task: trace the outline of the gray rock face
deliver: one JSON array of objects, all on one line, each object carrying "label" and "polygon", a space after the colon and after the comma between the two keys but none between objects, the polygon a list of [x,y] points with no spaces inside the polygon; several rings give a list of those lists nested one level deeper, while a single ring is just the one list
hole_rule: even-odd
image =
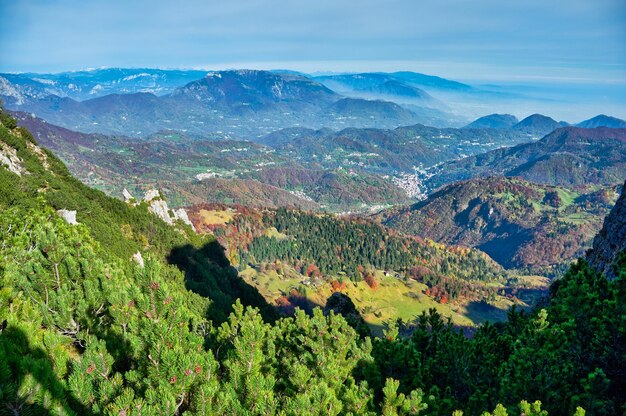
[{"label": "gray rock face", "polygon": [[160,199],[156,199],[149,202],[148,210],[160,218],[168,224],[172,225],[173,221],[169,213],[169,209],[167,204],[164,200]]},{"label": "gray rock face", "polygon": [[149,202],[157,198],[160,198],[160,194],[158,190],[154,189],[149,189],[145,194],[143,199],[145,202]]},{"label": "gray rock face", "polygon": [[595,269],[604,273],[610,279],[616,278],[613,270],[613,266],[619,255],[626,250],[626,183],[625,183],[620,196],[616,204],[610,213],[606,218],[602,229],[598,235],[594,238],[592,250],[588,255],[588,261]]},{"label": "gray rock face", "polygon": [[196,231],[194,226],[192,222],[191,222],[185,209],[181,208],[173,211],[174,217],[174,221],[179,220],[188,225],[195,231]]},{"label": "gray rock face", "polygon": [[[166,201],[162,197],[159,191],[155,189],[151,189],[144,194],[143,201],[148,202],[148,210],[160,218],[168,224],[172,225],[179,220],[188,225],[195,231],[195,227],[189,218],[186,211],[182,208],[170,211]],[[124,189],[124,196],[126,199],[126,194],[130,195],[126,189]]]},{"label": "gray rock face", "polygon": [[24,167],[23,167],[21,159],[17,155],[17,153],[15,149],[3,143],[0,143],[0,164],[5,165],[9,171],[16,174],[20,176],[25,173],[28,173]]},{"label": "gray rock face", "polygon": [[141,252],[137,251],[134,255],[133,253],[132,260],[134,261],[142,268],[146,267],[145,266],[144,260],[142,255]]},{"label": "gray rock face", "polygon": [[128,203],[129,203],[134,200],[134,198],[130,192],[125,188],[124,188],[122,192],[123,197],[125,202]]},{"label": "gray rock face", "polygon": [[67,222],[68,224],[73,225],[77,225],[78,223],[76,219],[76,211],[74,210],[70,210],[62,209],[57,211],[57,214]]}]

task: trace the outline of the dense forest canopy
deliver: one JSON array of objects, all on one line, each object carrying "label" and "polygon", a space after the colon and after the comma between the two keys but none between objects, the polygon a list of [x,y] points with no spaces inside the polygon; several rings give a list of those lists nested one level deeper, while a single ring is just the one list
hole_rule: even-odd
[{"label": "dense forest canopy", "polygon": [[[60,161],[36,144],[27,130],[15,128],[15,121],[1,112],[0,121],[0,319],[0,414],[20,415],[33,414],[180,415],[184,414],[289,415],[445,415],[546,415],[614,415],[626,412],[626,253],[616,263],[614,279],[608,280],[581,260],[551,287],[550,297],[543,306],[530,313],[512,310],[506,323],[482,326],[468,338],[435,312],[422,314],[408,336],[395,322],[389,322],[382,337],[373,338],[362,332],[356,319],[345,320],[342,314],[315,309],[310,316],[299,310],[293,316],[278,318],[257,292],[239,278],[213,237],[198,237],[182,224],[170,227],[148,212],[144,204],[132,207],[86,187],[72,177]],[[367,236],[378,231],[365,225],[355,237],[363,242],[362,258],[329,258],[321,267],[330,270],[362,262],[405,263],[401,242],[388,242],[395,253],[370,253]],[[340,225],[307,217],[311,227],[320,227],[319,247],[334,252],[327,244],[327,238],[344,238]],[[264,242],[253,255],[263,256],[263,250],[284,250],[286,258],[304,255],[316,245],[302,237],[303,247],[291,248]],[[276,228],[298,234],[299,215],[283,210],[275,216]],[[78,224],[70,224],[56,213],[60,209],[76,210]],[[138,251],[145,260],[143,266],[130,258]]]}]

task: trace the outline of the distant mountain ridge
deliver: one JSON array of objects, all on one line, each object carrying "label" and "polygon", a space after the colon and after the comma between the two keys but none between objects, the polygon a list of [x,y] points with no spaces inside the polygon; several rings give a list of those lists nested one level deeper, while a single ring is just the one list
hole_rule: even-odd
[{"label": "distant mountain ridge", "polygon": [[261,109],[268,104],[281,102],[322,103],[329,104],[341,98],[338,94],[322,85],[303,76],[287,73],[278,74],[268,71],[246,70],[229,70],[208,72],[203,78],[189,83],[173,91],[169,98],[173,99],[180,98],[224,105],[229,107],[236,106],[249,106],[254,109]]},{"label": "distant mountain ridge", "polygon": [[512,177],[517,176],[533,182],[551,185],[567,185],[596,184],[613,185],[621,183],[626,177],[626,129],[600,128],[590,129],[575,127],[564,127],[556,130],[537,141],[508,148],[499,149],[444,164],[431,173],[432,177],[428,179],[426,185],[431,189],[436,189],[445,184],[478,176],[487,176],[500,175]]},{"label": "distant mountain ridge", "polygon": [[425,201],[419,202],[407,208],[387,211],[379,215],[385,224],[410,234],[432,239],[438,242],[480,248],[506,268],[523,268],[533,273],[549,272],[582,255],[601,226],[603,218],[609,211],[615,201],[615,187],[584,187],[573,189],[535,184],[517,179],[497,177],[473,179],[452,184],[429,196]]},{"label": "distant mountain ridge", "polygon": [[[544,135],[549,133],[557,128],[569,126],[565,121],[557,122],[552,118],[539,114],[534,114],[520,121],[515,116],[508,114],[492,114],[478,118],[464,128],[502,128],[504,129],[511,128],[536,134],[544,133]],[[607,127],[610,128],[626,128],[626,121],[615,117],[600,114],[590,119],[581,122],[575,125],[576,127],[587,128]]]},{"label": "distant mountain ridge", "polygon": [[[97,133],[145,136],[160,130],[184,130],[198,134],[216,134],[253,138],[281,128],[296,127],[320,128],[371,127],[389,128],[418,123],[438,127],[459,127],[468,124],[468,114],[474,115],[474,108],[488,100],[492,109],[510,108],[510,99],[531,99],[490,85],[477,87],[440,77],[409,71],[352,73],[313,75],[286,69],[268,71],[248,70],[225,70],[221,71],[142,68],[102,68],[59,73],[0,73],[0,97],[9,109],[34,113],[53,123],[70,129]],[[514,127],[534,137],[540,137],[566,124],[535,113]],[[580,127],[600,127],[625,128],[626,122],[613,117],[601,115],[579,123]],[[470,123],[469,128],[509,128],[513,119],[498,121],[495,114],[478,122]],[[328,106],[343,98],[364,99],[375,102],[347,101],[352,107],[333,112]],[[120,114],[115,114],[105,108],[114,102],[121,106]],[[374,100],[389,102],[385,105]],[[222,76],[230,81],[219,80]]]},{"label": "distant mountain ridge", "polygon": [[540,114],[534,114],[525,118],[510,128],[521,131],[534,135],[543,136],[550,133],[558,128],[567,126],[568,124],[564,122],[559,122],[547,116]]},{"label": "distant mountain ridge", "polygon": [[402,125],[419,123],[427,118],[387,101],[346,98],[314,80],[298,74],[253,70],[211,71],[202,78],[178,87],[168,94],[158,96],[150,92],[135,92],[127,94],[110,94],[82,101],[78,101],[66,95],[56,95],[54,90],[43,88],[37,80],[31,82],[39,86],[12,84],[7,78],[0,78],[0,96],[4,98],[10,109],[33,113],[56,125],[88,133],[123,134],[143,137],[160,130],[178,130],[201,134],[211,134],[220,132],[226,137],[244,137],[251,138],[287,127],[300,126],[313,128],[330,127],[338,129],[346,127],[396,127]]},{"label": "distant mountain ridge", "polygon": [[506,129],[511,128],[520,122],[514,115],[506,114],[492,114],[490,115],[484,116],[477,119],[471,123],[464,127],[467,128],[485,128]]},{"label": "distant mountain ridge", "polygon": [[386,73],[359,73],[357,74],[349,74],[313,77],[315,80],[325,85],[334,90],[345,94],[350,92],[357,93],[369,93],[384,96],[394,96],[417,100],[422,104],[436,104],[436,100],[428,93],[414,84]]},{"label": "distant mountain ridge", "polygon": [[[7,105],[13,104],[5,97],[11,97],[18,101],[30,98],[41,98],[47,95],[53,95],[70,98],[81,101],[110,94],[127,94],[141,92],[147,92],[159,95],[164,95],[171,92],[176,88],[203,77],[208,71],[196,70],[166,70],[150,68],[105,68],[99,69],[47,74],[26,73],[20,74],[0,74],[0,96],[4,96]],[[7,94],[8,90],[2,86],[3,79],[13,84],[16,91],[11,94]]]},{"label": "distant mountain ridge", "polygon": [[600,114],[590,119],[584,121],[577,124],[577,127],[590,128],[604,127],[615,128],[626,128],[626,121],[615,117]]}]

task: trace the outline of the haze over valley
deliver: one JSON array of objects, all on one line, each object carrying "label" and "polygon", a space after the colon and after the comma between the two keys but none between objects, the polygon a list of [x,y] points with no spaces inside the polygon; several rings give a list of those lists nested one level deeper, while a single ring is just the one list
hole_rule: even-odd
[{"label": "haze over valley", "polygon": [[17,1],[0,3],[0,232],[0,415],[368,415],[479,416],[616,415],[626,411],[626,9],[621,1],[519,2],[445,0],[431,4],[407,1],[235,1],[210,4],[198,0],[121,2]]}]

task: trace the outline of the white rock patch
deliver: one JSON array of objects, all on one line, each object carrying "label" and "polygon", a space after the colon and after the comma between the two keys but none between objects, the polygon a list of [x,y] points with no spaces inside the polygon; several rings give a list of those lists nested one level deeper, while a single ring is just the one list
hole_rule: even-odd
[{"label": "white rock patch", "polygon": [[184,223],[188,225],[195,231],[197,231],[196,230],[193,224],[190,220],[186,211],[182,208],[173,211],[174,215],[174,220],[180,220]]},{"label": "white rock patch", "polygon": [[10,172],[17,174],[18,176],[22,176],[22,174],[28,174],[27,170],[22,166],[22,160],[18,157],[15,149],[0,141],[0,163],[6,166]]},{"label": "white rock patch", "polygon": [[76,219],[76,212],[75,210],[71,210],[61,209],[62,210],[57,210],[57,214],[67,222],[68,224],[73,225],[77,225],[78,223]]},{"label": "white rock patch", "polygon": [[144,268],[144,260],[142,255],[139,251],[134,254],[133,253],[132,260],[134,261],[142,268]]}]

